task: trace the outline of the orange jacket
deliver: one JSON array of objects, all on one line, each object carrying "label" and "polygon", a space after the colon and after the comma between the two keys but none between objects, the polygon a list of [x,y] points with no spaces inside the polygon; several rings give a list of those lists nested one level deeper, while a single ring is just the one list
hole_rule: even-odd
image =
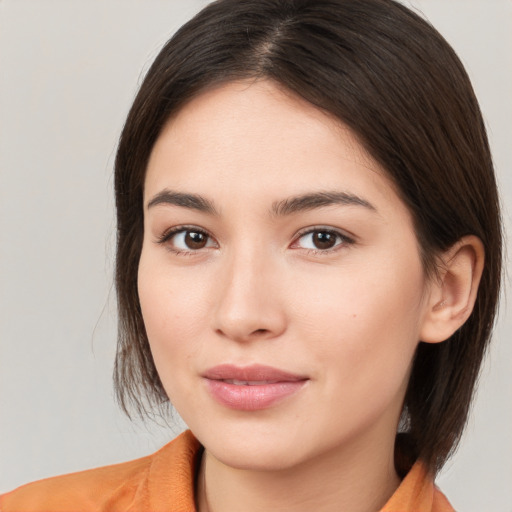
[{"label": "orange jacket", "polygon": [[[0,512],[195,512],[194,495],[194,478],[201,454],[201,447],[190,431],[186,431],[153,455],[124,463],[42,480],[21,487],[0,497]],[[455,512],[450,504],[426,474],[421,464],[416,463],[381,512]]]}]

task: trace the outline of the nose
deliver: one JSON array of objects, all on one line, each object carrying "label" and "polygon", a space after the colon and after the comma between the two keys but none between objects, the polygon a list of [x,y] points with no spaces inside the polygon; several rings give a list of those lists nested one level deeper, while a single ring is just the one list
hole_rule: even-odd
[{"label": "nose", "polygon": [[271,259],[255,251],[246,251],[231,258],[225,262],[225,267],[219,276],[219,294],[214,316],[215,330],[221,336],[240,342],[248,342],[252,340],[270,339],[280,336],[286,329],[287,322],[284,305],[282,301],[283,295],[279,274],[279,270]]}]

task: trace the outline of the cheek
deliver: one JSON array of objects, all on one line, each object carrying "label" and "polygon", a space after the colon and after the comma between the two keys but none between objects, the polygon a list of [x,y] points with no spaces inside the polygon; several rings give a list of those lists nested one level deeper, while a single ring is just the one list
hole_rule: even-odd
[{"label": "cheek", "polygon": [[173,375],[187,368],[200,347],[200,341],[204,336],[207,318],[207,292],[204,281],[196,270],[188,272],[172,272],[167,265],[160,264],[151,255],[147,256],[143,251],[139,265],[138,280],[138,286],[139,298],[146,331],[157,370],[164,384],[172,369]]},{"label": "cheek", "polygon": [[399,267],[369,266],[356,271],[347,267],[334,276],[314,280],[314,288],[310,288],[310,299],[303,302],[296,316],[301,319],[301,329],[307,334],[304,339],[313,339],[312,355],[318,367],[327,369],[325,376],[328,393],[338,394],[341,400],[349,400],[355,408],[364,401],[375,399],[385,403],[403,388],[418,341],[422,315],[422,300],[424,283],[423,272],[419,261]]},{"label": "cheek", "polygon": [[146,257],[143,252],[139,267],[138,282],[139,298],[146,331],[155,366],[166,393],[173,406],[185,417],[190,409],[198,409],[197,397],[189,377],[197,373],[196,363],[201,359],[202,344],[201,340],[204,336],[206,314],[204,296],[204,287],[200,286],[197,279],[191,280],[181,273],[171,273],[166,265],[162,265],[151,256]]},{"label": "cheek", "polygon": [[412,334],[417,331],[421,318],[425,281],[420,261],[408,263],[402,258],[402,265],[375,265],[370,262],[345,265],[337,269],[304,274],[295,280],[289,297],[294,305],[294,316],[310,329],[332,329],[340,336],[348,335],[353,329],[371,332],[373,328],[383,335],[390,331]]}]

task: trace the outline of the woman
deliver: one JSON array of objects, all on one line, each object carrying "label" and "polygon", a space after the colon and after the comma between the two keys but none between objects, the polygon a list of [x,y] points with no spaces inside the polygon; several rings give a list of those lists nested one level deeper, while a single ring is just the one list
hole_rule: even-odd
[{"label": "woman", "polygon": [[116,380],[121,403],[141,410],[170,400],[192,430],[154,456],[119,466],[33,484],[2,498],[4,510],[192,510],[368,510],[453,510],[431,481],[460,439],[480,362],[490,335],[499,288],[501,241],[495,181],[483,123],[466,74],[456,56],[434,29],[402,6],[390,1],[222,1],[212,4],[181,29],[163,49],[147,75],[126,122],[116,158],[116,195],[118,219],[117,281],[120,327]]}]

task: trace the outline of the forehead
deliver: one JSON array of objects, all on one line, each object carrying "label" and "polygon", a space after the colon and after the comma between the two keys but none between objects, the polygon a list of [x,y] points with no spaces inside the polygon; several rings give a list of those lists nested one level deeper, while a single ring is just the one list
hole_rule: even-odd
[{"label": "forehead", "polygon": [[353,132],[330,114],[324,112],[302,99],[272,82],[260,80],[232,82],[215,87],[200,94],[188,103],[168,121],[153,148],[148,164],[145,187],[145,198],[167,187],[188,190],[192,187],[194,191],[206,195],[236,190],[241,197],[245,195],[253,197],[262,191],[273,191],[277,200],[281,193],[302,194],[312,188],[321,189],[330,188],[347,189],[358,195],[371,189],[375,194],[396,200],[393,184],[379,165],[365,150]]}]

